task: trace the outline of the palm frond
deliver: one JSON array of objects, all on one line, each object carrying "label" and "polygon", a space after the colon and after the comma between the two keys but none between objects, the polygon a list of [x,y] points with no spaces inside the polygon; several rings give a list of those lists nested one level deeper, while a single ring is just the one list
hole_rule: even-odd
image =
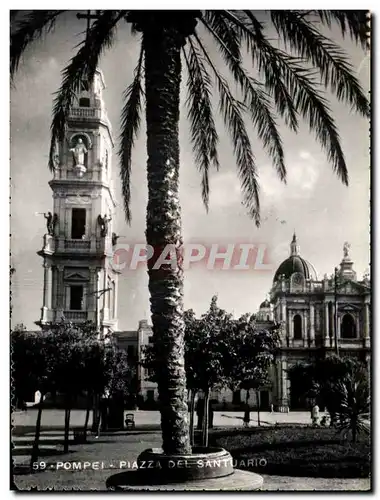
[{"label": "palm frond", "polygon": [[120,160],[120,173],[122,184],[122,191],[127,222],[131,223],[130,198],[130,180],[132,156],[132,150],[139,131],[141,120],[141,100],[143,95],[142,78],[143,59],[144,51],[142,44],[137,65],[134,72],[134,77],[133,81],[126,90],[123,97],[125,101],[121,116],[121,128],[119,156]]},{"label": "palm frond", "polygon": [[[265,87],[269,94],[272,95],[274,104],[278,113],[284,120],[286,125],[293,131],[298,131],[298,118],[291,94],[286,85],[281,78],[276,78],[272,71],[265,66],[260,66],[260,71],[263,77],[265,83]],[[235,11],[232,17],[228,11],[220,11],[219,15],[225,18],[225,22],[232,29],[239,34],[239,45],[243,38],[247,43],[247,50],[251,53],[251,45],[242,34],[240,23],[250,29],[252,24],[256,32],[256,36],[264,38],[262,23],[248,10],[251,19],[247,17],[246,11]]]},{"label": "palm frond", "polygon": [[260,226],[260,213],[259,190],[257,175],[257,169],[249,137],[247,133],[242,114],[248,111],[246,106],[238,100],[234,98],[226,81],[217,70],[208,53],[196,32],[193,37],[203,54],[215,77],[220,98],[219,102],[220,110],[224,120],[225,125],[229,132],[231,137],[243,193],[243,202],[248,211],[249,215],[254,219],[257,226]]},{"label": "palm frond", "polygon": [[302,66],[298,59],[290,56],[283,51],[272,46],[265,37],[257,20],[250,11],[244,11],[246,18],[244,23],[230,12],[224,11],[224,15],[240,28],[242,37],[248,45],[253,61],[260,73],[267,74],[271,80],[281,80],[286,86],[290,94],[297,112],[308,122],[310,130],[315,133],[317,139],[325,151],[334,171],[344,184],[348,185],[348,172],[336,125],[329,108],[329,104],[320,91],[320,85],[315,79],[313,71]]},{"label": "palm frond", "polygon": [[212,91],[212,82],[204,64],[204,61],[199,50],[190,38],[187,51],[183,48],[183,52],[188,72],[188,78],[187,83],[188,91],[188,95],[186,103],[188,108],[188,117],[190,121],[191,140],[195,154],[195,158],[198,168],[202,175],[202,196],[203,202],[207,210],[209,202],[209,168],[212,163],[216,169],[219,169],[219,164],[217,148],[219,138],[217,133],[213,116],[212,104],[210,99]]},{"label": "palm frond", "polygon": [[360,43],[363,49],[366,49],[368,44],[368,39],[370,32],[369,22],[370,16],[370,12],[367,10],[318,10],[314,11],[311,11],[316,13],[322,23],[330,28],[333,22],[335,22],[339,25],[343,38],[348,34],[356,43]]},{"label": "palm frond", "polygon": [[53,118],[51,126],[51,141],[49,157],[49,169],[54,170],[54,159],[56,152],[56,144],[63,140],[65,131],[67,115],[74,101],[75,93],[79,88],[80,82],[85,79],[92,82],[101,55],[104,49],[108,48],[112,45],[115,26],[124,14],[125,15],[124,11],[103,11],[93,24],[88,32],[85,40],[79,44],[80,48],[76,55],[71,59],[70,63],[62,72],[62,83],[60,88],[54,101],[53,112]]},{"label": "palm frond", "polygon": [[284,153],[281,139],[276,122],[271,110],[271,102],[269,96],[263,91],[261,83],[247,74],[242,64],[240,50],[240,40],[237,32],[223,17],[220,13],[211,11],[209,14],[209,22],[202,18],[201,19],[205,26],[214,37],[218,47],[221,51],[223,57],[242,93],[244,102],[250,111],[252,121],[257,131],[259,138],[263,141],[263,145],[271,158],[281,180],[286,180],[286,169],[284,161]]},{"label": "palm frond", "polygon": [[359,81],[354,74],[352,66],[348,61],[348,56],[338,45],[324,36],[308,21],[304,18],[300,18],[296,11],[279,11],[275,10],[271,12],[271,18],[274,26],[279,36],[283,39],[285,43],[289,43],[290,48],[296,51],[299,56],[308,60],[319,69],[323,83],[325,87],[331,87],[332,92],[336,94],[337,98],[342,101],[347,102],[362,115],[369,117],[368,101],[364,94]]},{"label": "palm frond", "polygon": [[64,12],[63,10],[43,11],[34,10],[29,14],[24,17],[17,23],[17,27],[10,37],[10,75],[12,81],[17,70],[22,55],[28,45],[38,38],[41,37],[44,32],[48,33],[54,26],[57,16]]}]

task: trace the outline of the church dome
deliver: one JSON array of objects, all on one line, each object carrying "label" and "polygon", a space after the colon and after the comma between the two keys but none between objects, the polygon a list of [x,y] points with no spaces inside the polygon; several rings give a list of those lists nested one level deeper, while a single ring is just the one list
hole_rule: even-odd
[{"label": "church dome", "polygon": [[274,283],[278,280],[281,275],[285,275],[285,279],[289,279],[294,273],[298,273],[302,275],[304,279],[308,279],[317,280],[317,274],[315,269],[311,263],[302,258],[299,254],[299,248],[297,242],[296,236],[294,233],[293,239],[291,243],[291,255],[285,260],[281,263],[276,272],[274,276]]},{"label": "church dome", "polygon": [[266,299],[265,301],[260,304],[260,309],[265,308],[270,308],[270,302]]}]

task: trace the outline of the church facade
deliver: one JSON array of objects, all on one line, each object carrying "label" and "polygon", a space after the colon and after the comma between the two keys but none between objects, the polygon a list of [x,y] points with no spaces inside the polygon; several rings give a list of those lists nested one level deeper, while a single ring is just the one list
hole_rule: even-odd
[{"label": "church facade", "polygon": [[[152,330],[147,321],[142,319],[136,331],[119,331],[117,321],[118,274],[111,265],[113,249],[118,237],[112,230],[116,202],[112,187],[112,160],[113,138],[102,95],[105,86],[102,72],[96,71],[93,83],[83,81],[75,99],[75,105],[70,111],[64,140],[58,145],[53,179],[49,183],[53,193],[53,211],[46,214],[47,228],[42,249],[38,253],[43,258],[44,274],[44,289],[41,315],[37,323],[42,327],[50,322],[65,320],[75,322],[92,321],[96,323],[102,335],[111,334],[134,359],[141,360],[143,347],[153,341]],[[293,364],[333,352],[338,348],[342,355],[354,356],[369,362],[371,343],[371,303],[370,282],[368,277],[358,280],[349,252],[349,245],[345,243],[342,261],[332,275],[319,279],[313,266],[300,255],[296,235],[290,243],[290,256],[277,268],[268,299],[262,303],[256,317],[259,328],[270,328],[280,324],[281,349],[271,370],[271,385],[260,391],[259,400],[256,394],[250,394],[249,403],[267,409],[271,405],[279,411],[298,408],[300,404],[289,382],[287,372]],[[141,397],[153,403],[158,397],[156,385],[148,380],[146,370],[138,364],[138,375]],[[246,399],[245,391],[232,392],[227,390],[211,394],[211,398],[221,403],[239,404]]]},{"label": "church facade", "polygon": [[362,280],[358,280],[349,251],[348,243],[344,244],[343,257],[339,265],[329,277],[326,273],[323,278],[319,280],[313,266],[300,255],[296,235],[294,235],[290,247],[290,257],[280,264],[275,274],[270,294],[270,303],[263,303],[258,318],[270,315],[280,326],[281,344],[279,358],[276,362],[273,372],[273,383],[271,394],[272,403],[281,411],[300,407],[300,402],[292,389],[287,376],[287,370],[300,361],[306,361],[337,352],[342,356],[356,357],[369,364],[371,343],[371,293],[369,277],[365,275]]}]

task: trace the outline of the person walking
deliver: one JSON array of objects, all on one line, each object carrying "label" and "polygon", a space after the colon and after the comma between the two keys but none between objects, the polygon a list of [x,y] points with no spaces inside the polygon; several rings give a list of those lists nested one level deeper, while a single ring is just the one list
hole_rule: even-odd
[{"label": "person walking", "polygon": [[249,427],[250,421],[250,408],[248,403],[247,403],[245,408],[243,422],[243,426],[245,427]]}]

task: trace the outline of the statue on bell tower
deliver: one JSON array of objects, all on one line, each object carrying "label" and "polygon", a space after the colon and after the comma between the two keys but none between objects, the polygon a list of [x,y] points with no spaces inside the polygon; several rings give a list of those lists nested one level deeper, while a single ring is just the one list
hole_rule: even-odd
[{"label": "statue on bell tower", "polygon": [[73,153],[74,160],[75,162],[75,166],[84,166],[85,164],[85,156],[88,152],[81,138],[79,138],[75,147],[70,149],[71,150],[69,151]]}]

